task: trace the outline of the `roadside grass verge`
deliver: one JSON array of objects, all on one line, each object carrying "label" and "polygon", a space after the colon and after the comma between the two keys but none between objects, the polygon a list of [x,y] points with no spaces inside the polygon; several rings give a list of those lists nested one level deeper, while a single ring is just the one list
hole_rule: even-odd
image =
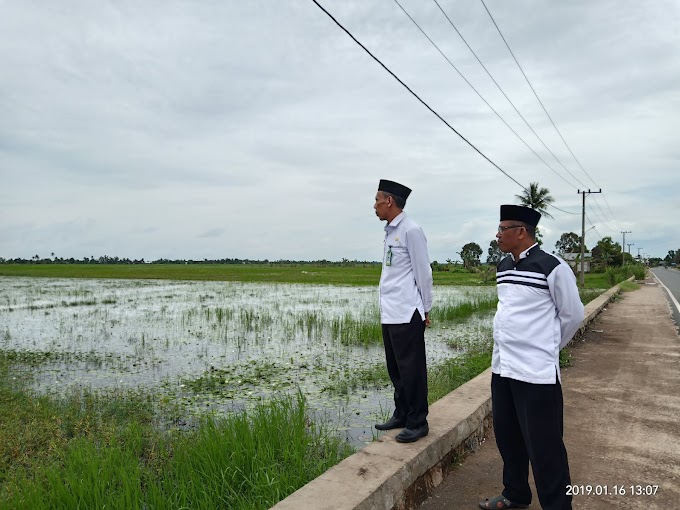
[{"label": "roadside grass verge", "polygon": [[103,394],[90,392],[58,398],[33,395],[13,379],[5,359],[0,361],[0,508],[33,510],[86,508],[133,509],[267,509],[353,452],[353,448],[324,428],[310,422],[303,398],[282,398],[257,406],[252,410],[220,419],[205,418],[190,430],[163,429],[158,426],[155,405],[151,396],[137,393],[109,392]]},{"label": "roadside grass verge", "polygon": [[624,281],[619,284],[619,289],[623,292],[630,292],[636,290],[640,288],[640,285],[634,282],[633,282]]}]

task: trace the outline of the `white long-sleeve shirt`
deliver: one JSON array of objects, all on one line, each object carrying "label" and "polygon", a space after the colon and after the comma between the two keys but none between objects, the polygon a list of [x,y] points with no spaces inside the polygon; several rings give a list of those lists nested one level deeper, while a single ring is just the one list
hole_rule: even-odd
[{"label": "white long-sleeve shirt", "polygon": [[559,366],[559,352],[577,332],[584,318],[584,308],[579,296],[575,276],[567,263],[560,258],[543,251],[535,244],[522,253],[516,262],[511,254],[500,262],[497,269],[498,306],[494,321],[494,345],[492,359],[492,372],[502,376],[534,384],[554,384],[557,378],[561,381]]},{"label": "white long-sleeve shirt", "polygon": [[416,308],[425,321],[425,313],[431,310],[433,298],[433,279],[427,249],[427,240],[421,228],[402,212],[385,227],[383,262],[379,288],[381,320],[382,324],[402,324],[409,323]]}]

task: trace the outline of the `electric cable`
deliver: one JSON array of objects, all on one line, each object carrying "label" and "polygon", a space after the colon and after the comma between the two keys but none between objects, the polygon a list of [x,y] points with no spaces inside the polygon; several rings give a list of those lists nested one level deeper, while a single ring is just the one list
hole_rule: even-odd
[{"label": "electric cable", "polygon": [[[369,50],[346,28],[316,0],[312,0],[325,14],[375,61],[407,90],[424,106],[465,142],[503,174],[527,192],[529,191],[518,181],[494,162],[471,142],[452,126],[438,113],[431,107],[417,94],[379,59]],[[551,204],[549,206],[568,214],[579,214],[572,212],[566,211]]]},{"label": "electric cable", "polygon": [[[586,187],[562,162],[546,144],[517,108],[475,52],[447,14],[437,0],[433,0],[439,9],[464,43],[493,82],[515,111],[544,147],[571,177],[583,187]],[[569,183],[575,190],[577,187]],[[398,0],[394,0],[397,4]]]},{"label": "electric cable", "polygon": [[576,189],[578,188],[568,181],[554,169],[506,122],[506,121],[481,94],[453,63],[407,11],[403,7],[398,0],[394,0],[404,13],[428,40],[449,64],[470,87],[478,96],[520,141],[530,150],[551,170],[559,177],[565,181],[569,185]]},{"label": "electric cable", "polygon": [[546,109],[515,56],[492,15],[485,3],[484,0],[480,0],[509,51],[521,72],[535,96],[557,133],[572,156],[584,173],[595,185],[601,188],[585,170],[569,146]]},{"label": "electric cable", "polygon": [[356,43],[372,58],[406,89],[421,103],[431,112],[464,141],[490,163],[515,183],[526,191],[528,191],[524,186],[490,159],[473,144],[452,126],[422,99],[407,85],[360,42],[316,0],[312,0],[324,13]]}]

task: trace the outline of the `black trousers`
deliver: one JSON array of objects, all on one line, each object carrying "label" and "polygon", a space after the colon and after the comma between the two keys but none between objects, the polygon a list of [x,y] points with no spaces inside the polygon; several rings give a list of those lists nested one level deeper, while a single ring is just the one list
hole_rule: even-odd
[{"label": "black trousers", "polygon": [[382,333],[385,350],[387,370],[394,387],[395,417],[406,420],[406,428],[414,429],[427,424],[428,405],[427,400],[427,375],[424,334],[426,325],[417,309],[408,323],[400,324],[382,324]]},{"label": "black trousers", "polygon": [[528,469],[531,464],[539,500],[544,510],[560,510],[571,509],[571,497],[566,494],[570,479],[567,454],[563,441],[563,400],[561,386],[559,381],[554,384],[532,384],[492,374],[492,393],[493,421],[497,445],[504,463],[503,470],[504,496],[511,501],[522,504],[530,504],[532,496],[528,480]]}]

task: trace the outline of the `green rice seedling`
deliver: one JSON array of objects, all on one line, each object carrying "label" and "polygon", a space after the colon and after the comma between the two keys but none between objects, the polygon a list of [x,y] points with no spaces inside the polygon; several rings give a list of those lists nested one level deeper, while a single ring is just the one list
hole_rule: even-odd
[{"label": "green rice seedling", "polygon": [[323,331],[326,320],[322,312],[315,310],[304,310],[298,317],[297,322],[299,329],[306,333],[310,339],[315,334]]},{"label": "green rice seedling", "polygon": [[432,319],[437,322],[452,321],[460,321],[468,318],[474,314],[481,313],[496,309],[498,301],[496,296],[483,296],[479,297],[474,297],[469,301],[465,301],[461,303],[450,305],[435,305],[432,310]]},{"label": "green rice seedling", "polygon": [[228,308],[219,308],[219,307],[215,309],[215,316],[217,321],[220,325],[224,322],[230,321],[233,319],[234,311]]},{"label": "green rice seedling", "polygon": [[68,301],[62,300],[61,302],[61,306],[67,307],[86,306],[90,306],[98,304],[96,299],[90,299],[88,300],[84,300]]},{"label": "green rice seedling", "polygon": [[338,340],[344,345],[352,346],[355,345],[360,345],[365,347],[373,345],[378,345],[382,343],[382,329],[379,317],[377,311],[367,318],[354,318],[350,312],[346,312],[342,317],[334,318],[330,323],[329,329],[331,336],[334,340]]},{"label": "green rice seedling", "polygon": [[368,321],[360,319],[349,324],[342,330],[341,341],[344,345],[361,345],[366,346],[382,344],[382,327],[380,322],[374,320]]}]

